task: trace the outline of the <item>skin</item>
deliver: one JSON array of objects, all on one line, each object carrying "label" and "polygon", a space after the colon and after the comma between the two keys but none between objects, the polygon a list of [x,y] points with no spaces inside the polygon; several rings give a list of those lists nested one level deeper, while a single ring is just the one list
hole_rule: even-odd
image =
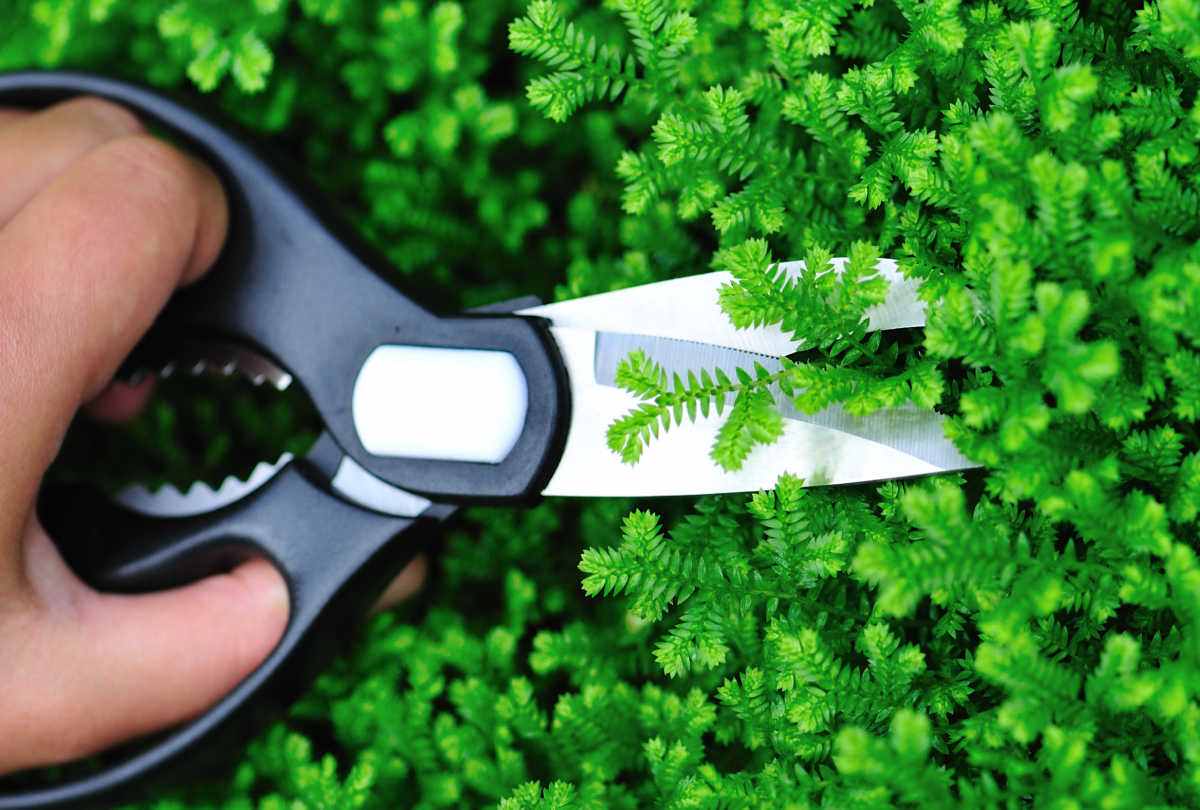
[{"label": "skin", "polygon": [[[137,414],[152,394],[152,382],[133,387],[112,382],[113,374],[176,288],[197,280],[218,257],[229,217],[223,192],[213,173],[198,162],[148,134],[132,113],[99,99],[80,98],[37,112],[0,109],[0,321],[0,541],[0,731],[0,774],[69,761],[188,719],[202,712],[256,667],[277,643],[288,620],[288,596],[283,579],[262,559],[174,590],[135,596],[98,593],[84,584],[68,569],[35,515],[34,504],[41,480],[76,413],[82,409],[100,421],[119,422]],[[385,607],[413,594],[425,576],[425,560],[418,559],[402,573],[380,602]]]}]

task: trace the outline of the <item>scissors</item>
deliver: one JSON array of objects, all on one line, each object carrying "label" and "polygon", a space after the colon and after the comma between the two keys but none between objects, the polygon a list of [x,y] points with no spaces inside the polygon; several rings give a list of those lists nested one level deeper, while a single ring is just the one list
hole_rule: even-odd
[{"label": "scissors", "polygon": [[[776,369],[800,344],[777,328],[734,329],[718,307],[718,290],[732,278],[717,271],[550,304],[524,299],[451,316],[434,315],[394,287],[385,261],[316,209],[301,187],[239,137],[203,114],[144,87],[82,72],[23,72],[0,76],[0,104],[37,107],[85,93],[123,103],[207,160],[224,182],[231,209],[228,241],[216,267],[203,281],[175,295],[139,349],[139,362],[161,370],[240,372],[256,383],[302,386],[323,421],[323,432],[306,455],[260,464],[247,479],[186,489],[131,487],[111,498],[91,490],[46,490],[38,511],[72,569],[97,589],[130,592],[169,588],[224,569],[254,554],[271,560],[289,583],[291,615],[281,640],[262,665],[202,715],[68,781],[0,796],[0,810],[102,805],[220,749],[237,750],[273,698],[297,695],[394,575],[462,504],[527,503],[538,496],[658,496],[751,491],[770,487],[786,471],[811,483],[840,484],[916,476],[976,466],[945,438],[940,414],[906,406],[858,418],[835,406],[815,414],[800,413],[776,394],[786,417],[782,439],[753,453],[739,471],[724,471],[707,456],[721,422],[715,411],[661,434],[636,465],[627,464],[605,444],[606,427],[639,404],[616,384],[616,366],[632,351],[641,350],[670,373]],[[892,260],[883,259],[876,269],[890,283],[885,301],[868,312],[868,330],[916,328],[925,324],[925,304]],[[798,274],[804,265],[793,261],[781,269]]]}]

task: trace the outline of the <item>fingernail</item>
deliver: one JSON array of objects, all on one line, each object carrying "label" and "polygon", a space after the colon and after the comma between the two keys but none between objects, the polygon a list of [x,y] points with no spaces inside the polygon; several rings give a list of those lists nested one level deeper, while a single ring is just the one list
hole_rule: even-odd
[{"label": "fingernail", "polygon": [[240,571],[241,575],[247,578],[252,589],[257,596],[264,611],[282,614],[286,619],[290,610],[290,597],[287,582],[270,562],[260,559],[245,564]]}]

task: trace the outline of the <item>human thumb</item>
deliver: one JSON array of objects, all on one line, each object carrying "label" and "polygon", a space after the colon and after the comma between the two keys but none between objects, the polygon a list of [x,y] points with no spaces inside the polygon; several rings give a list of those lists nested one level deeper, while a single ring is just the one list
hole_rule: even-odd
[{"label": "human thumb", "polygon": [[227,574],[216,575],[177,589],[141,595],[101,594],[81,583],[66,567],[49,537],[35,522],[26,540],[24,565],[29,593],[25,609],[0,612],[0,659],[0,694],[5,695],[5,710],[0,713],[0,773],[73,760],[126,740],[182,722],[200,714],[254,670],[278,643],[289,619],[287,584],[271,564],[262,560],[248,561]]}]

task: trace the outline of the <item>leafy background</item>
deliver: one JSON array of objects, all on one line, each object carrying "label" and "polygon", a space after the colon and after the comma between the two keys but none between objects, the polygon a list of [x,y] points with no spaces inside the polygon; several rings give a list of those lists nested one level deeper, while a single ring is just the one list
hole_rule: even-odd
[{"label": "leafy background", "polygon": [[[567,297],[721,267],[735,274],[721,301],[736,324],[776,322],[810,341],[788,372],[796,407],[813,411],[835,401],[859,413],[905,403],[948,413],[948,434],[987,471],[877,486],[806,490],[788,477],[772,492],[683,503],[549,502],[530,510],[475,510],[444,540],[437,575],[419,604],[373,619],[362,638],[225,778],[143,806],[166,808],[505,807],[1184,807],[1200,805],[1200,572],[1195,555],[1200,494],[1200,277],[1198,180],[1200,3],[1044,0],[675,0],[461,2],[9,0],[0,32],[0,66],[81,65],[170,87],[194,85],[301,164],[395,264],[398,283],[445,308],[529,293]],[[311,437],[312,418],[302,400],[178,384],[134,427],[95,439],[125,449],[110,477],[214,478]],[[877,255],[895,256],[931,302],[929,327],[914,336],[865,335],[856,321],[880,293],[868,273]],[[778,413],[749,390],[713,458],[731,467],[771,437]],[[643,447],[688,392],[650,372],[629,380],[654,414],[614,437],[617,448]],[[787,282],[770,272],[771,261],[803,257],[817,269],[833,254],[852,257],[848,272]],[[69,446],[59,475],[78,474],[88,462]]]}]

